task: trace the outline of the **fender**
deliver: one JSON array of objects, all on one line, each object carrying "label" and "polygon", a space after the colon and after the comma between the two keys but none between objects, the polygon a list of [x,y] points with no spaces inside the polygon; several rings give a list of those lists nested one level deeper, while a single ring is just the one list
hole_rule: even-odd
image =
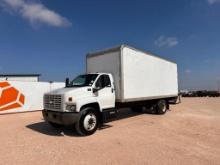
[{"label": "fender", "polygon": [[81,107],[87,104],[96,103],[98,103],[100,108],[100,112],[102,112],[102,108],[99,101],[98,102],[97,98],[93,97],[85,97],[87,98],[82,98],[76,101],[76,112],[80,112]]}]

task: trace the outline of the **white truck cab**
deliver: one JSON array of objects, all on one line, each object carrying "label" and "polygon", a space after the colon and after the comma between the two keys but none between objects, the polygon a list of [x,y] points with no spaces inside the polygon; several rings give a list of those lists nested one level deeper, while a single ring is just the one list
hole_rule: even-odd
[{"label": "white truck cab", "polygon": [[86,60],[86,74],[80,75],[71,81],[66,80],[66,87],[64,88],[53,91],[44,95],[44,106],[43,115],[45,120],[49,122],[52,126],[57,127],[63,125],[75,124],[77,132],[82,135],[89,135],[94,133],[98,127],[100,123],[107,121],[110,118],[116,116],[119,108],[124,107],[128,107],[132,109],[132,111],[141,112],[144,107],[158,114],[165,114],[169,106],[170,101],[175,100],[178,95],[178,83],[177,64],[173,62],[140,50],[124,45],[120,45],[120,46],[102,51],[88,54]]},{"label": "white truck cab", "polygon": [[115,93],[113,77],[110,73],[90,73],[89,74],[85,74],[77,76],[76,78],[69,82],[69,80],[66,81],[66,87],[64,88],[58,89],[44,95],[44,107],[43,114],[45,119],[52,125],[56,127],[62,124],[73,124],[79,121],[81,114],[80,112],[88,111],[91,112],[85,115],[85,120],[82,126],[85,126],[84,130],[81,130],[80,123],[76,126],[79,133],[82,134],[91,134],[97,128],[99,121],[98,121],[101,116],[101,112],[104,110],[114,110],[115,106]]},{"label": "white truck cab", "polygon": [[[66,87],[64,88],[58,89],[49,93],[44,95],[45,101],[44,103],[46,108],[50,110],[66,112],[80,112],[80,110],[84,105],[92,103],[98,103],[100,110],[104,109],[113,108],[115,107],[115,93],[114,89],[113,78],[111,74],[105,73],[88,73],[90,74],[86,74],[80,75],[71,81],[66,83]],[[53,105],[53,100],[50,100],[51,95],[54,95],[54,97],[58,95],[62,98],[61,107],[56,109],[56,106],[52,107],[51,105]],[[46,102],[49,101],[51,102]]]}]

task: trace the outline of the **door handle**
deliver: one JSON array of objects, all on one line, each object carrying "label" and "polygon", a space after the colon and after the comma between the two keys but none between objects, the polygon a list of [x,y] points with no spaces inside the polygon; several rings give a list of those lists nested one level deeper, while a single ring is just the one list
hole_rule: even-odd
[{"label": "door handle", "polygon": [[114,93],[114,88],[111,89],[112,93]]}]

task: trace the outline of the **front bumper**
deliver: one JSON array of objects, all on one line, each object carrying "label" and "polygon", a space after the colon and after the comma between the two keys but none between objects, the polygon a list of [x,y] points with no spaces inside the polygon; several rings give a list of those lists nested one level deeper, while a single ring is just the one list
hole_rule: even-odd
[{"label": "front bumper", "polygon": [[70,125],[76,123],[79,117],[79,113],[65,112],[59,112],[47,110],[43,110],[42,112],[43,116],[46,121],[55,123],[59,124]]}]

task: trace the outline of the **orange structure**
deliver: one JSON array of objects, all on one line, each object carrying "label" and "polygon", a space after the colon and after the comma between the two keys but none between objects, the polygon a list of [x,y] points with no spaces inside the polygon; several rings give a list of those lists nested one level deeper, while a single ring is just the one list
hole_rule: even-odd
[{"label": "orange structure", "polygon": [[7,82],[0,82],[0,111],[10,110],[11,109],[18,108],[23,106],[25,101],[25,96],[19,91],[17,89]]}]

